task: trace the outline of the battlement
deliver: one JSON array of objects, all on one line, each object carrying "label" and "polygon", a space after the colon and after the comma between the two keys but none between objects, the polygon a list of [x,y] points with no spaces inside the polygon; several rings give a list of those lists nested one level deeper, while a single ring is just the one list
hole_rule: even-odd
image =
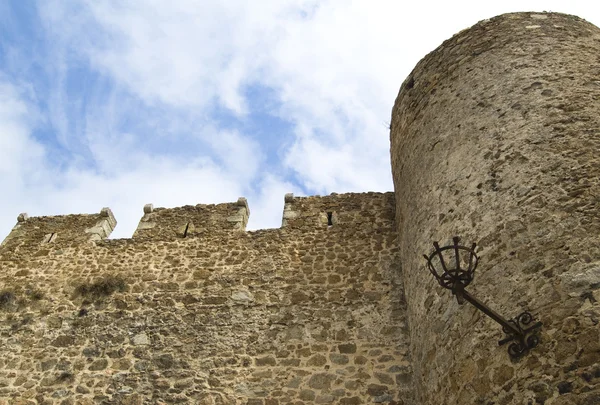
[{"label": "battlement", "polygon": [[286,194],[282,223],[282,228],[291,229],[322,228],[329,228],[350,225],[369,228],[387,226],[393,226],[394,216],[394,196],[393,192],[383,193],[367,192],[369,193],[351,193],[339,194],[333,193],[327,196],[296,197],[292,194]]},{"label": "battlement", "polygon": [[[185,403],[274,405],[287,403],[444,405],[465,404],[599,404],[600,319],[600,214],[597,196],[600,192],[598,65],[600,29],[576,17],[558,13],[513,13],[483,21],[451,38],[423,59],[404,82],[394,108],[390,128],[393,193],[355,193],[302,197],[286,194],[281,228],[245,233],[249,212],[247,201],[157,209],[148,203],[132,239],[105,241],[117,223],[107,207],[98,214],[30,218],[24,213],[0,248],[0,347],[2,351],[2,403]],[[456,235],[478,244],[481,263],[470,291],[520,328],[528,323],[516,314],[527,311],[543,323],[539,345],[517,360],[497,346],[504,330],[476,309],[462,307],[429,276],[421,255],[431,250],[431,242]],[[521,346],[518,337],[506,345],[513,349]]]},{"label": "battlement", "polygon": [[[318,197],[295,197],[287,194],[283,228],[245,232],[249,211],[246,199],[224,204],[158,208],[148,204],[133,238],[63,246],[59,244],[71,235],[101,236],[102,215],[30,218],[23,215],[7,243],[23,236],[31,248],[0,248],[0,320],[4,326],[0,338],[4,358],[13,362],[4,370],[13,393],[34,392],[39,403],[50,399],[58,389],[76,403],[104,402],[137,404],[148,403],[274,404],[293,403],[374,403],[384,396],[387,404],[412,397],[408,334],[393,213],[393,193],[359,193]],[[347,401],[337,402],[330,392],[336,392]],[[362,382],[349,384],[343,376]]]},{"label": "battlement", "polygon": [[238,231],[245,231],[250,212],[246,198],[240,197],[237,202],[217,204],[186,206],[174,208],[154,208],[152,204],[144,205],[144,214],[133,236],[134,239],[157,240],[164,240],[195,237],[207,233]]},{"label": "battlement", "polygon": [[[381,193],[370,192],[340,194],[334,193],[324,196],[297,197],[290,193],[285,195],[285,202],[281,229],[310,231],[318,229],[359,227],[365,229],[394,227],[394,196],[393,192]],[[201,204],[170,208],[154,208],[152,204],[145,205],[143,209],[144,213],[132,237],[136,240],[171,240],[234,232],[245,232],[250,213],[246,198],[241,197],[235,202],[216,204]],[[24,244],[35,248],[48,243],[68,244],[102,240],[108,237],[116,226],[116,221],[110,209],[104,207],[99,214],[89,214],[56,216],[30,217],[25,213],[19,214],[17,223],[1,246],[11,248]]]},{"label": "battlement", "polygon": [[115,228],[117,222],[110,208],[104,208],[97,214],[87,214],[52,216],[30,217],[25,213],[18,214],[17,223],[10,233],[2,243],[1,247],[15,248],[21,246],[35,246],[58,243],[63,244],[70,244],[101,240],[107,238]]},{"label": "battlement", "polygon": [[[333,193],[327,196],[297,197],[290,193],[284,196],[285,203],[282,219],[282,229],[302,229],[307,231],[321,228],[326,229],[342,226],[346,227],[350,225],[369,228],[378,227],[392,227],[394,219],[394,196],[393,192],[383,193],[367,192],[369,193],[349,193],[341,194]],[[144,208],[144,214],[132,239],[157,240],[168,240],[195,237],[213,233],[245,231],[250,212],[246,198],[240,197],[237,202],[206,205],[202,204],[171,208],[155,208],[149,203]]]}]

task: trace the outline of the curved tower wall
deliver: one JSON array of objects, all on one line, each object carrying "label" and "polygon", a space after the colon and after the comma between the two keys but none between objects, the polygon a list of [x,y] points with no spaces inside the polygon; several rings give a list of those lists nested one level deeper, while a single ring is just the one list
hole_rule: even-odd
[{"label": "curved tower wall", "polygon": [[[411,345],[419,404],[600,403],[600,142],[600,29],[579,18],[555,13],[515,13],[483,21],[449,39],[418,63],[401,88],[392,113],[391,156],[396,198],[396,213],[411,328]],[[480,263],[470,292],[508,318],[528,309],[544,323],[541,344],[517,363],[510,360],[505,347],[498,347],[497,341],[503,337],[499,326],[469,305],[459,306],[449,291],[443,290],[426,270],[422,254],[432,251],[431,241],[448,242],[453,235],[460,235],[466,245],[477,241]]]}]

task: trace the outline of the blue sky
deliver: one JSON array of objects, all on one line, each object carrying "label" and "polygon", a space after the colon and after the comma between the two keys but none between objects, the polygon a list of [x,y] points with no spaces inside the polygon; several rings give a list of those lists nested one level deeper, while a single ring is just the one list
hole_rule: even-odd
[{"label": "blue sky", "polygon": [[112,237],[130,237],[142,215],[143,204],[171,207],[189,204],[235,201],[240,195],[248,198],[251,210],[249,229],[280,226],[285,192],[307,195],[335,192],[388,191],[392,189],[389,161],[389,115],[400,85],[417,61],[451,35],[485,18],[511,11],[558,11],[574,14],[600,25],[600,8],[589,1],[510,1],[494,4],[483,2],[416,2],[369,0],[292,0],[230,1],[158,0],[118,1],[50,0],[38,1],[6,0],[0,3],[0,180],[1,198],[0,239],[7,235],[20,212],[41,215],[99,212],[103,206],[111,207],[119,223]]}]

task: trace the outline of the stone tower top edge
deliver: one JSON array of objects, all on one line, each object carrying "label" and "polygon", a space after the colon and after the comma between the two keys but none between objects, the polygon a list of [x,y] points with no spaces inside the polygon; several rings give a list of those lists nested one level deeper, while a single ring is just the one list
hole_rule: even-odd
[{"label": "stone tower top edge", "polygon": [[[507,13],[481,20],[470,27],[459,31],[421,59],[402,83],[392,111],[392,126],[396,120],[395,117],[400,98],[409,96],[409,90],[419,87],[420,91],[427,90],[431,91],[437,80],[424,80],[419,73],[424,70],[432,71],[432,66],[439,65],[439,76],[452,75],[459,66],[466,64],[473,58],[483,54],[489,50],[488,35],[495,30],[506,30],[506,26],[520,26],[521,30],[512,30],[509,35],[504,31],[503,41],[496,41],[495,47],[507,45],[522,40],[522,35],[528,35],[545,29],[560,30],[566,36],[576,36],[582,34],[581,29],[582,25],[589,25],[590,34],[595,31],[595,25],[578,16],[564,13],[540,11],[528,11]],[[576,33],[569,31],[570,25],[577,26]],[[552,35],[548,35],[548,39],[552,40]],[[455,63],[450,63],[459,56]]]}]

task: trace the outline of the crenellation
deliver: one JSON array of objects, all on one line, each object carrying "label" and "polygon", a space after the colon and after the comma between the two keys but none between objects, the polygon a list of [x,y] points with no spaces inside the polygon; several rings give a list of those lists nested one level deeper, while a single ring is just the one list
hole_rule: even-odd
[{"label": "crenellation", "polygon": [[227,218],[227,221],[233,224],[234,229],[241,231],[245,231],[248,221],[250,214],[248,203],[246,198],[241,197],[237,200],[236,204],[238,208],[237,212]]},{"label": "crenellation", "polygon": [[108,237],[116,225],[116,220],[109,208],[103,208],[99,214],[87,214],[52,216],[30,217],[25,213],[19,214],[16,225],[2,243],[8,249],[34,249],[44,244],[52,243],[67,244],[75,244],[104,239]]},{"label": "crenellation", "polygon": [[91,234],[90,240],[102,240],[108,237],[112,232],[116,226],[117,222],[110,208],[105,207],[100,212],[101,220],[100,218],[94,227],[89,228],[85,230],[85,232]]},{"label": "crenellation", "polygon": [[[285,194],[281,228],[245,232],[250,211],[245,197],[229,203],[162,208],[147,204],[133,239],[107,239],[117,222],[108,207],[97,214],[30,218],[23,212],[0,250],[0,404],[158,404],[177,403],[258,405],[355,404],[423,405],[454,404],[503,404],[591,405],[600,403],[600,259],[598,197],[600,172],[598,94],[592,81],[599,71],[600,30],[579,18],[554,13],[516,13],[485,20],[451,38],[419,62],[401,88],[394,107],[390,132],[394,193],[353,193],[303,197]],[[455,235],[478,244],[479,267],[469,291],[509,318],[526,309],[543,322],[540,344],[520,360],[512,360],[498,342],[503,333],[499,326],[471,307],[461,306],[428,275],[422,256],[436,239],[442,241]]]},{"label": "crenellation", "polygon": [[[368,193],[369,198],[357,198],[358,194],[351,193],[343,194],[332,193],[328,196],[296,197],[292,194],[286,194],[282,223],[282,228],[301,229],[329,229],[336,226],[346,227],[359,225],[369,227],[392,226],[394,216],[393,205],[394,193],[375,193]],[[387,216],[375,218],[372,212],[378,212],[383,209]]]},{"label": "crenellation", "polygon": [[202,204],[173,208],[154,208],[151,203],[144,206],[144,213],[133,236],[134,239],[155,240],[169,240],[193,237],[209,232],[218,232],[245,231],[250,212],[245,198],[241,197],[236,202],[219,204]]},{"label": "crenellation", "polygon": [[[379,224],[378,233],[356,221],[347,221],[343,226],[270,229],[248,232],[233,229],[197,231],[202,224],[222,225],[238,214],[237,224],[247,220],[247,202],[243,198],[234,203],[147,210],[148,219],[174,233],[179,230],[168,223],[178,218],[192,218],[194,237],[146,238],[103,240],[80,246],[49,244],[42,255],[14,255],[0,247],[0,283],[19,303],[0,311],[0,320],[11,329],[10,337],[0,334],[5,359],[24,357],[33,361],[8,366],[7,382],[16,398],[31,392],[47,401],[62,389],[76,404],[103,400],[121,403],[221,401],[226,404],[347,401],[354,403],[358,397],[366,403],[381,397],[395,401],[411,399],[412,387],[396,380],[410,372],[405,306],[400,287],[399,260],[390,213],[394,210],[392,193],[365,193],[336,196],[337,210],[343,210],[346,203],[358,217],[369,207],[372,224]],[[297,208],[320,211],[333,200],[324,196],[325,201],[311,198],[295,201]],[[28,345],[28,355],[19,352],[20,345]]]},{"label": "crenellation", "polygon": [[145,204],[143,208],[144,215],[145,214],[149,214],[153,212],[154,208],[153,204]]}]

